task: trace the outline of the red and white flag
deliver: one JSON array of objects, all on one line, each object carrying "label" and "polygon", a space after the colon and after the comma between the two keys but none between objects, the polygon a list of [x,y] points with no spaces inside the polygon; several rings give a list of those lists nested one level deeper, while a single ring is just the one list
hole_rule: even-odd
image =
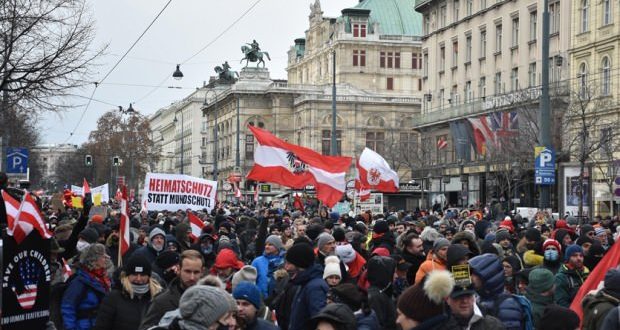
[{"label": "red and white flag", "polygon": [[442,150],[448,147],[448,143],[444,137],[440,137],[437,141],[437,148],[438,150]]},{"label": "red and white flag", "polygon": [[19,202],[3,190],[2,195],[5,205],[7,216],[7,231],[8,235],[13,236],[17,243],[19,244],[31,233],[33,229],[37,230],[40,236],[44,239],[48,239],[52,237],[52,235],[43,219],[38,207],[30,194],[26,190],[23,199],[21,203]]},{"label": "red and white flag", "polygon": [[361,188],[355,191],[358,195],[361,202],[365,201],[369,199],[371,191],[369,189],[363,188]]},{"label": "red and white flag", "polygon": [[91,190],[89,185],[86,179],[84,177],[83,182],[82,197],[83,197],[87,196],[85,195],[91,193]]},{"label": "red and white flag", "polygon": [[258,141],[258,146],[254,153],[254,166],[246,178],[257,181],[270,182],[293,188],[300,189],[312,184],[317,190],[317,198],[329,207],[335,205],[342,197],[346,188],[345,175],[351,163],[351,157],[329,156],[324,156],[310,149],[289,143],[279,139],[267,131],[252,126],[248,126]]},{"label": "red and white flag", "polygon": [[258,189],[259,191],[259,187],[258,182],[255,187],[254,195],[253,199],[254,197],[254,201],[256,204],[259,200],[259,194]]},{"label": "red and white flag", "polygon": [[69,266],[64,258],[62,258],[62,262],[63,266],[62,273],[64,281],[65,283],[73,273],[71,267]]},{"label": "red and white flag", "polygon": [[114,198],[119,202],[121,201],[122,197],[122,193],[120,187],[119,188],[118,187]]},{"label": "red and white flag", "polygon": [[234,196],[237,198],[241,198],[242,196],[241,190],[240,190],[238,182],[236,185],[235,183],[235,191]]},{"label": "red and white flag", "polygon": [[384,158],[374,151],[365,147],[357,163],[357,176],[355,184],[357,190],[359,191],[371,188],[374,190],[381,192],[398,192],[399,186],[399,178],[397,173],[391,169],[389,165]]},{"label": "red and white flag", "polygon": [[190,237],[194,240],[198,239],[200,236],[202,232],[203,227],[205,226],[203,221],[198,218],[197,216],[190,212],[188,212],[188,216],[190,224],[191,232]]},{"label": "red and white flag", "polygon": [[[124,256],[129,249],[130,245],[130,229],[129,206],[126,186],[122,186],[120,203],[120,212],[121,210],[119,241],[120,247],[119,252],[120,256]],[[119,264],[123,260],[119,257]]]}]

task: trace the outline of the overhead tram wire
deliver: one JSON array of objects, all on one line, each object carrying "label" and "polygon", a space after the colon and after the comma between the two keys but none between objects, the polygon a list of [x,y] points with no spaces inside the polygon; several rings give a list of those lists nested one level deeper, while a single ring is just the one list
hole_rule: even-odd
[{"label": "overhead tram wire", "polygon": [[75,126],[72,130],[69,136],[64,143],[67,143],[71,138],[81,123],[88,109],[92,99],[99,85],[100,84],[105,81],[108,77],[125,58],[128,54],[137,44],[146,33],[152,26],[170,4],[173,0],[169,0],[164,6],[141,34],[134,42],[130,47],[100,81],[94,83],[95,86],[87,103],[78,121]]},{"label": "overhead tram wire", "polygon": [[[192,59],[201,53],[209,47],[218,40],[227,32],[233,27],[263,0],[257,0],[247,9],[234,21],[220,33],[212,40],[194,54],[185,60],[180,63],[181,65],[185,64]],[[132,103],[135,104],[142,102],[146,98],[152,94],[165,83],[168,79],[170,75],[167,73],[163,80],[154,88],[146,94]]]}]

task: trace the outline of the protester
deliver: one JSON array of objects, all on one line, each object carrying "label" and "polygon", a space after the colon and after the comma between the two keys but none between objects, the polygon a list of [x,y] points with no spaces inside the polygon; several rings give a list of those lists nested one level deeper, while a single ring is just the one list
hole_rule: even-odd
[{"label": "protester", "polygon": [[447,304],[449,308],[448,319],[441,326],[434,328],[441,330],[463,329],[478,330],[495,330],[506,329],[503,323],[499,320],[491,315],[483,314],[477,304],[475,296],[476,292],[474,288],[473,284],[462,286],[454,285],[452,290],[447,299]]},{"label": "protester", "polygon": [[342,303],[347,305],[354,313],[356,320],[358,330],[379,330],[380,328],[379,322],[375,312],[369,307],[368,301],[366,295],[355,285],[351,283],[345,283],[329,289],[327,297],[327,303]]},{"label": "protester", "polygon": [[356,320],[351,310],[347,305],[338,303],[330,304],[325,307],[316,315],[312,318],[309,324],[309,328],[320,330],[357,330]]},{"label": "protester", "polygon": [[561,267],[559,272],[555,276],[555,284],[556,288],[555,293],[555,303],[563,307],[569,307],[577,292],[589,274],[589,269],[583,265],[583,249],[578,245],[574,244],[567,247],[564,259],[564,263]]},{"label": "protester", "polygon": [[554,291],[555,293],[554,277],[553,273],[547,269],[543,268],[536,268],[529,273],[529,283],[526,289],[525,295],[531,303],[532,307],[532,315],[534,326],[535,328],[539,328],[540,320],[546,307],[554,304]]},{"label": "protester", "polygon": [[262,302],[260,290],[254,283],[243,281],[236,285],[232,295],[236,299],[237,307],[237,312],[238,326],[239,329],[250,330],[274,330],[278,328],[271,323],[258,317],[258,312],[261,308]]},{"label": "protester", "polygon": [[432,251],[427,255],[427,259],[421,264],[415,277],[415,284],[419,283],[430,271],[435,270],[446,270],[447,258],[447,251],[450,243],[447,239],[443,238],[438,238],[433,244]]},{"label": "protester", "polygon": [[538,324],[537,329],[552,330],[572,330],[579,329],[580,320],[577,314],[573,310],[559,306],[555,305],[550,305],[545,308]]},{"label": "protester", "polygon": [[620,304],[620,269],[616,268],[614,269],[610,269],[605,273],[604,286],[600,290],[587,294],[582,301],[583,311],[583,318],[584,330],[594,330],[601,329],[606,316],[611,310],[617,308]]},{"label": "protester", "polygon": [[407,289],[399,298],[397,304],[397,317],[396,322],[402,330],[419,329],[435,329],[447,322],[448,317],[444,310],[444,301],[452,291],[454,284],[454,280],[449,272],[444,270],[435,270],[426,275],[421,282]]},{"label": "protester", "polygon": [[134,255],[138,255],[146,258],[152,265],[155,261],[157,256],[164,251],[164,247],[166,246],[166,241],[165,239],[166,235],[164,231],[157,227],[155,227],[149,232],[147,245],[137,249],[134,253]]},{"label": "protester", "polygon": [[392,283],[396,266],[394,260],[388,257],[376,255],[369,259],[367,264],[368,270],[368,281],[370,285],[368,289],[368,297],[369,305],[377,315],[381,329],[396,329],[396,308],[392,298],[393,292],[393,288]]}]

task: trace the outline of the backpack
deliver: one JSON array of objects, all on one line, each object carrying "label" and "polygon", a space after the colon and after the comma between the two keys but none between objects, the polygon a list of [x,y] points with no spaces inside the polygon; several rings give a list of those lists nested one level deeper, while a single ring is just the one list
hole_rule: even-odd
[{"label": "backpack", "polygon": [[489,314],[498,318],[499,308],[503,301],[509,298],[513,298],[519,305],[521,309],[521,330],[533,330],[534,328],[532,310],[531,302],[525,297],[520,295],[512,294],[500,294],[489,311]]}]

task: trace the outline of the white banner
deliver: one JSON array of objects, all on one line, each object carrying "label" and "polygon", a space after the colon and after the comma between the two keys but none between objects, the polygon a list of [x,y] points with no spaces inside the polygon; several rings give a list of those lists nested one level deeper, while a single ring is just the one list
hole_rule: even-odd
[{"label": "white banner", "polygon": [[[92,188],[91,189],[91,196],[92,202],[96,205],[100,205],[101,202],[106,202],[107,204],[110,200],[109,195],[109,185],[107,182],[106,184]],[[70,190],[78,196],[82,196],[83,187],[72,185]]]},{"label": "white banner", "polygon": [[147,173],[145,180],[143,199],[144,203],[149,211],[159,211],[166,210],[173,211],[190,209],[193,210],[201,210],[206,209],[210,212],[215,205],[216,194],[217,190],[217,182],[180,174]]}]

